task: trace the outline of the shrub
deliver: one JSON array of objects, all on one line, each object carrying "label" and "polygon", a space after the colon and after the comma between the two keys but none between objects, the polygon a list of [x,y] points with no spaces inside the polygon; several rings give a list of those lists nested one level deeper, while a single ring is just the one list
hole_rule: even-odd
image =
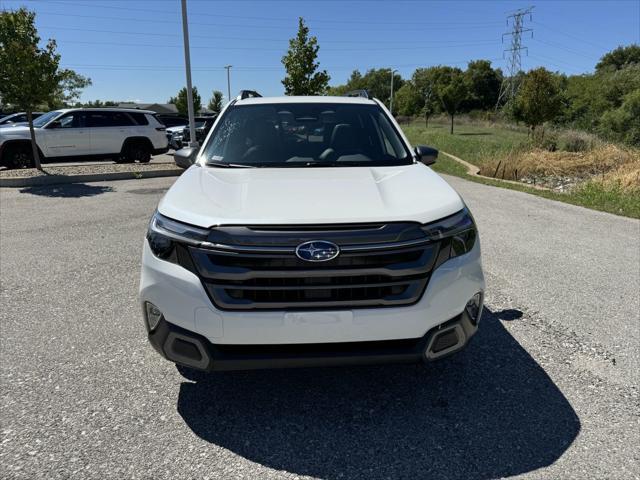
[{"label": "shrub", "polygon": [[600,143],[597,137],[586,132],[571,130],[562,131],[558,136],[558,149],[570,152],[585,152],[593,149]]}]

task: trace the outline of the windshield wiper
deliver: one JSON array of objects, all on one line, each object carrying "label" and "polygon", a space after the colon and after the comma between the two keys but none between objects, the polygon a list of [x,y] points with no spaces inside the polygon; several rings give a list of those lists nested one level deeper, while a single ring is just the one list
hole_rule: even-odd
[{"label": "windshield wiper", "polygon": [[256,168],[256,167],[252,165],[240,164],[229,163],[210,161],[208,161],[204,164],[207,166],[211,166],[221,168]]}]

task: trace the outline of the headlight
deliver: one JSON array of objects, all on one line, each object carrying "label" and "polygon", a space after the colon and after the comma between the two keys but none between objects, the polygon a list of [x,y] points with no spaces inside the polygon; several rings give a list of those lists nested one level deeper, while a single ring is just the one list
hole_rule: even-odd
[{"label": "headlight", "polygon": [[446,248],[450,250],[447,258],[452,258],[469,252],[473,247],[476,241],[477,233],[474,220],[466,206],[464,209],[457,213],[441,220],[424,225],[422,229],[432,241],[442,241],[443,249]]},{"label": "headlight", "polygon": [[206,241],[209,234],[209,230],[196,227],[173,220],[163,216],[157,212],[155,212],[150,222],[147,234],[147,239],[152,252],[159,258],[171,261],[175,261],[175,250],[176,244],[185,244],[197,246]]}]

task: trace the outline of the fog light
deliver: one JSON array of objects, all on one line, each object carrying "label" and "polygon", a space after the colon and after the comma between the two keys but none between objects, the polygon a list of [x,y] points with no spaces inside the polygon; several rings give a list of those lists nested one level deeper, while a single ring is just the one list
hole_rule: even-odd
[{"label": "fog light", "polygon": [[145,307],[147,326],[150,332],[154,330],[158,325],[163,316],[162,313],[156,306],[149,302],[145,302]]},{"label": "fog light", "polygon": [[471,321],[475,326],[480,319],[481,312],[482,306],[482,294],[479,292],[474,295],[466,304],[465,310]]}]

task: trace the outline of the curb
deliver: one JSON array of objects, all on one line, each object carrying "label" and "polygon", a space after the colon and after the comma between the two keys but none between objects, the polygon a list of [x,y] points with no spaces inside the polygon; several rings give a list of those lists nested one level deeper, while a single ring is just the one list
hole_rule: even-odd
[{"label": "curb", "polygon": [[467,168],[467,174],[471,176],[498,182],[527,187],[539,190],[550,191],[552,190],[549,188],[537,185],[529,184],[512,180],[508,180],[497,178],[485,176],[480,174],[480,168],[460,158],[448,153],[441,150],[440,153],[445,155],[464,166]]},{"label": "curb", "polygon": [[185,170],[173,168],[164,170],[153,170],[138,172],[118,172],[98,174],[70,175],[53,175],[33,177],[0,178],[0,187],[20,187],[50,185],[92,182],[120,180],[126,180],[175,176],[179,176]]}]

